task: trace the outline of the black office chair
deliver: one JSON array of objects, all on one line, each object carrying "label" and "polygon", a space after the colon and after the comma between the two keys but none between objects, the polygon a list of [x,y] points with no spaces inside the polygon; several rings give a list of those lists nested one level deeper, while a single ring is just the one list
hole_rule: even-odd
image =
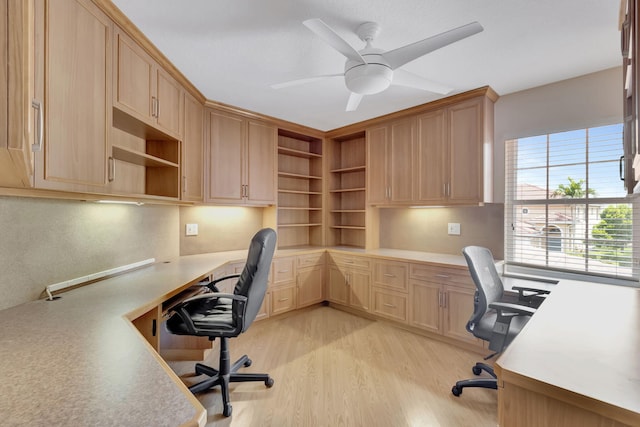
[{"label": "black office chair", "polygon": [[[486,360],[500,353],[516,336],[535,312],[540,303],[542,296],[550,291],[529,287],[514,287],[518,292],[518,298],[512,298],[510,303],[504,292],[504,288],[495,266],[495,262],[489,249],[476,246],[469,246],[464,248],[462,252],[465,257],[473,280],[476,286],[476,291],[474,299],[474,311],[465,328],[478,338],[489,342],[489,347],[494,353],[486,358]],[[492,378],[477,378],[458,381],[452,388],[452,394],[459,397],[465,387],[479,387],[497,389],[497,378],[492,366],[479,362],[472,367],[473,375],[479,375],[485,370]]]},{"label": "black office chair", "polygon": [[[207,336],[212,341],[216,338],[220,338],[219,370],[199,363],[195,366],[196,375],[205,374],[211,377],[188,388],[191,392],[196,393],[209,389],[217,385],[221,387],[223,402],[223,415],[231,416],[232,408],[229,399],[229,382],[263,381],[269,389],[274,383],[273,379],[267,374],[241,373],[236,372],[242,366],[249,367],[252,362],[245,354],[231,366],[228,345],[228,338],[238,336],[249,328],[254,320],[262,304],[267,288],[269,271],[276,244],[276,232],[268,227],[261,230],[252,238],[245,267],[240,275],[227,276],[216,280],[208,285],[214,293],[207,293],[188,298],[175,307],[165,326],[169,332],[180,335]],[[221,281],[238,277],[233,294],[219,293],[215,285]]]}]

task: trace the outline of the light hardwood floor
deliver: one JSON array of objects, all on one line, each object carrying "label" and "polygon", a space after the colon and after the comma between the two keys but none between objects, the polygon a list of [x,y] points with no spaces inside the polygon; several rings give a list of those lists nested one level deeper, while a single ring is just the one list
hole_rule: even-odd
[{"label": "light hardwood floor", "polygon": [[[220,393],[218,387],[197,396],[208,412],[208,426],[311,426],[397,426],[488,427],[497,425],[497,395],[495,390],[467,389],[459,399],[449,392],[457,379],[473,377],[470,366],[482,359],[480,355],[397,328],[385,322],[368,320],[327,306],[316,306],[290,315],[254,323],[244,335],[230,341],[231,357],[234,361],[246,352],[253,361],[253,365],[240,371],[270,373],[276,384],[268,390],[263,383],[235,383],[231,387],[232,418],[223,418]],[[193,377],[193,362],[171,362],[172,367],[189,385],[200,378]],[[217,347],[204,363],[217,367]]]}]

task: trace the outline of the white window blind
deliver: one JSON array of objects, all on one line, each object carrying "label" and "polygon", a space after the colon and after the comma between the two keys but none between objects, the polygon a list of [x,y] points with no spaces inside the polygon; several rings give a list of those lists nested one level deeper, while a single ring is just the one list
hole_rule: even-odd
[{"label": "white window blind", "polygon": [[509,264],[627,279],[638,278],[640,228],[639,209],[634,209],[635,202],[627,198],[619,172],[620,158],[623,153],[621,124],[598,127],[518,139],[506,141],[505,193],[505,262]]}]

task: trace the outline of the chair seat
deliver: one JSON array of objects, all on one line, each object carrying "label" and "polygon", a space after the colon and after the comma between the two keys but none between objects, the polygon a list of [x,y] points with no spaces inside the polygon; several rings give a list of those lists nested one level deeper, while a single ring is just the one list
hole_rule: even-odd
[{"label": "chair seat", "polygon": [[[497,317],[497,312],[494,310],[489,310],[485,314],[475,326],[472,332],[474,336],[488,342],[491,341],[493,330]],[[506,347],[515,337],[529,320],[530,316],[516,316],[511,321],[505,344]]]},{"label": "chair seat", "polygon": [[[236,329],[232,312],[232,300],[228,298],[211,298],[191,302],[187,307],[185,307],[194,325],[199,332],[198,335],[202,335],[211,336],[210,331],[218,331],[222,333],[215,335],[220,336],[226,331],[232,331]],[[190,335],[192,333],[182,319],[178,316],[174,316],[167,321],[167,328],[174,334]]]}]

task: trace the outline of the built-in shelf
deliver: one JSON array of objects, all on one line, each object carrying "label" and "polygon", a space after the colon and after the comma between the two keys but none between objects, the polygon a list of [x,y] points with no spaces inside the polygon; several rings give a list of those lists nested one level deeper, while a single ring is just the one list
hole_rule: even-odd
[{"label": "built-in shelf", "polygon": [[364,133],[357,134],[335,139],[330,141],[329,168],[329,206],[328,245],[335,246],[365,247],[366,229],[366,146]]},{"label": "built-in shelf", "polygon": [[321,139],[286,131],[281,129],[278,136],[278,207],[277,211],[278,219],[278,247],[313,246],[324,246],[323,219],[323,166],[322,143]]},{"label": "built-in shelf", "polygon": [[149,167],[169,167],[178,168],[179,164],[162,159],[148,154],[117,145],[112,145],[112,154],[115,159],[140,166]]}]

